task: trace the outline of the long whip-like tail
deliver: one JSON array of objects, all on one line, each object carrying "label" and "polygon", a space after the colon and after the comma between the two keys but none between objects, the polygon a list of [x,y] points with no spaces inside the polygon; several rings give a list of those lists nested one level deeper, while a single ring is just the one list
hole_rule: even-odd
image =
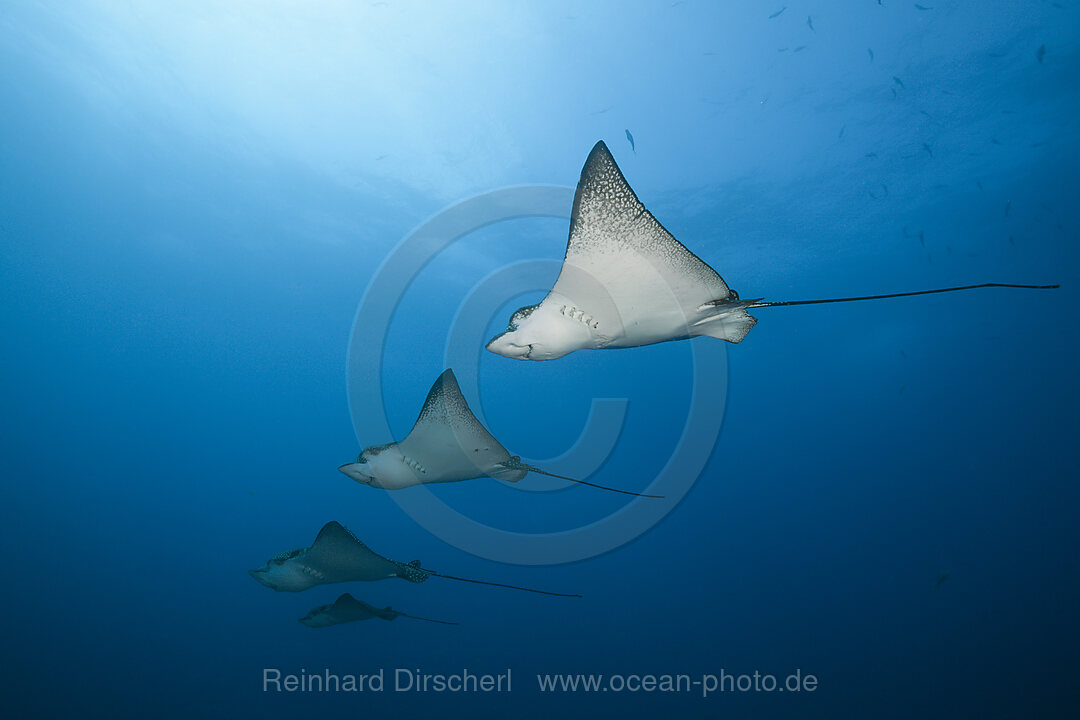
[{"label": "long whip-like tail", "polygon": [[459,623],[434,619],[413,615],[406,613],[398,612],[397,614],[403,617],[435,623],[450,625],[459,625]]},{"label": "long whip-like tail", "polygon": [[581,594],[574,594],[560,593],[530,588],[500,583],[470,579],[444,574],[428,569],[422,571],[438,577],[464,582],[500,587],[559,597],[573,597],[582,598]]},{"label": "long whip-like tail", "polygon": [[665,496],[647,494],[618,489],[548,472],[534,466],[521,462],[520,459],[515,457],[515,459],[500,464],[506,467],[514,469],[518,469],[572,482],[604,490],[638,497],[659,499],[663,499]]},{"label": "long whip-like tail", "polygon": [[873,300],[933,294],[992,287],[1005,288],[1038,289],[1055,289],[1061,286],[1057,284],[1044,285],[1007,284],[1000,283],[984,283],[982,284],[909,292],[867,296],[774,302],[755,302],[743,307],[747,309],[769,307],[805,305]]}]

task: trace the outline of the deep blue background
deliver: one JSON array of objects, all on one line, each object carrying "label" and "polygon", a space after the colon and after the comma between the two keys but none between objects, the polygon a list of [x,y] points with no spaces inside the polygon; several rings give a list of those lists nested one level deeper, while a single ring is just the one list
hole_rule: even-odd
[{"label": "deep blue background", "polygon": [[[6,3],[0,11],[0,380],[4,407],[0,680],[6,714],[29,716],[296,717],[327,711],[377,717],[423,710],[454,716],[696,713],[751,717],[1072,716],[1080,700],[1077,447],[1078,94],[1080,8],[1074,0],[993,2],[807,2],[737,3],[476,4],[454,7],[344,2]],[[352,484],[334,469],[376,438],[355,438],[346,393],[346,353],[358,303],[373,272],[402,236],[450,202],[511,184],[573,184],[594,141],[606,139],[644,203],[745,297],[787,299],[889,292],[986,281],[1064,284],[1055,292],[992,290],[874,303],[765,310],[743,345],[731,347],[725,427],[702,479],[663,523],[620,550],[574,565],[530,569],[486,562],[442,543],[410,520],[385,493]],[[687,342],[531,364],[481,356],[479,392],[491,430],[516,453],[552,458],[574,443],[593,396],[631,399],[625,435],[594,481],[641,488],[669,455],[690,397]],[[384,383],[391,427],[404,434],[443,364],[445,324],[472,283],[515,259],[561,258],[566,223],[549,219],[505,223],[468,236],[411,288],[387,345]],[[320,587],[298,595],[275,595],[246,576],[274,553],[308,544],[326,520],[338,518],[380,552],[461,575],[584,593],[584,600],[562,600],[440,581]],[[727,672],[814,672],[821,684],[814,695],[536,695],[536,672]],[[263,695],[262,667],[362,673],[401,666],[434,672],[515,670],[513,695]],[[437,489],[441,496],[511,530],[557,529],[607,514],[622,501],[586,488],[537,496],[481,481]],[[460,621],[460,627],[377,621],[314,631],[294,620],[343,591],[413,613]],[[491,310],[490,330],[501,329],[511,309],[541,296],[533,291]]]}]

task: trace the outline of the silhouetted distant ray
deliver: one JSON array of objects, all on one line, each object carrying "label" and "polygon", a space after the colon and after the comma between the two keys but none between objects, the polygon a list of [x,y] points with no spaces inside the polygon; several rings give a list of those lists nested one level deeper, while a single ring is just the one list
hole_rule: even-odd
[{"label": "silhouetted distant ray", "polygon": [[451,625],[457,625],[458,623],[421,617],[394,610],[392,607],[378,608],[355,598],[350,594],[344,593],[334,603],[315,607],[298,621],[310,627],[319,628],[376,618],[390,621],[399,617],[403,617],[430,622]]}]

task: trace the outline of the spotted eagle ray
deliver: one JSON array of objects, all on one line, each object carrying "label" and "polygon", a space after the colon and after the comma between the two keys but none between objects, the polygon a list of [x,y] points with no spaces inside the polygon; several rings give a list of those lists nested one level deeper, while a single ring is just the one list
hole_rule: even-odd
[{"label": "spotted eagle ray", "polygon": [[508,329],[491,340],[486,349],[505,357],[523,360],[553,360],[580,349],[628,348],[705,335],[738,344],[758,321],[746,311],[755,308],[873,300],[992,287],[1047,289],[1060,286],[992,283],[880,295],[763,303],[762,299],[741,300],[717,272],[671,235],[641,203],[621,172],[604,142],[595,144],[582,170],[572,209],[569,236],[563,265],[554,286],[539,304],[521,308],[512,315]]},{"label": "spotted eagle ray", "polygon": [[532,472],[614,492],[657,499],[663,496],[640,494],[553,474],[523,462],[519,456],[514,456],[488,432],[471,411],[452,370],[447,368],[434,383],[415,424],[405,440],[365,448],[354,462],[343,465],[338,469],[353,480],[373,487],[393,490],[422,484],[464,481],[485,476],[516,483]]},{"label": "spotted eagle ray", "polygon": [[432,619],[413,615],[398,611],[389,606],[381,609],[355,598],[350,593],[344,593],[334,603],[315,607],[298,621],[309,627],[320,628],[352,622],[368,620],[376,617],[384,620],[391,621],[399,617],[403,617],[441,624],[458,625],[458,623]]},{"label": "spotted eagle ray", "polygon": [[316,585],[358,581],[373,581],[397,577],[415,583],[422,583],[432,576],[460,581],[564,597],[582,597],[577,594],[558,593],[499,583],[456,577],[421,567],[420,560],[404,563],[383,557],[369,548],[338,522],[330,521],[322,528],[311,547],[283,552],[271,558],[263,568],[248,571],[250,575],[262,584],[278,592],[300,592]]}]

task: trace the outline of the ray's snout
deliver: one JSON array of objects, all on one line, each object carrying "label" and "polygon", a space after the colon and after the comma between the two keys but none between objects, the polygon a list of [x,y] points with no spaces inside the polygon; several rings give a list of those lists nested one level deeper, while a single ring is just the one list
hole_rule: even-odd
[{"label": "ray's snout", "polygon": [[265,570],[259,569],[258,570],[252,569],[247,572],[257,581],[261,584],[274,590],[278,590],[275,584],[269,580],[268,575]]},{"label": "ray's snout", "polygon": [[532,345],[520,345],[507,340],[505,336],[501,335],[494,338],[486,345],[486,349],[491,352],[511,359],[528,360],[532,350]]},{"label": "ray's snout", "polygon": [[346,463],[338,468],[339,471],[354,481],[366,484],[371,484],[374,477],[364,470],[367,470],[365,463]]}]

